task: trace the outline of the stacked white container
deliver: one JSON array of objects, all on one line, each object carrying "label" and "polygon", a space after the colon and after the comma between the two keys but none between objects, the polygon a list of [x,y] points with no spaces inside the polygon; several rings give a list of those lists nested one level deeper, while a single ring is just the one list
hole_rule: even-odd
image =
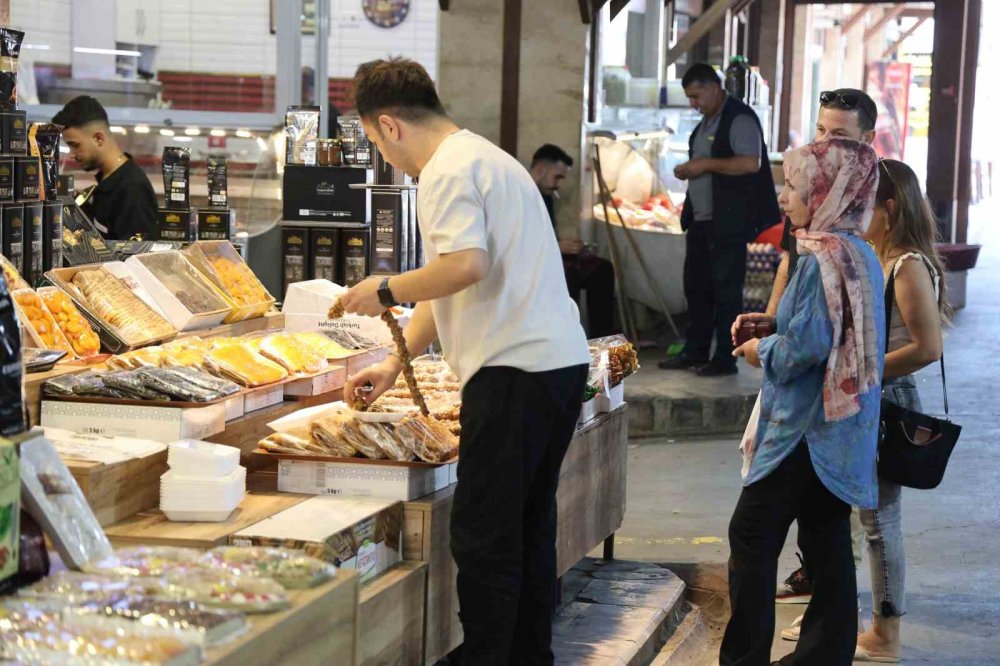
[{"label": "stacked white container", "polygon": [[188,522],[224,522],[243,500],[246,490],[246,468],[239,465],[239,450],[233,447],[194,440],[182,440],[168,445],[168,463],[170,470],[161,477],[160,508],[169,520]]}]

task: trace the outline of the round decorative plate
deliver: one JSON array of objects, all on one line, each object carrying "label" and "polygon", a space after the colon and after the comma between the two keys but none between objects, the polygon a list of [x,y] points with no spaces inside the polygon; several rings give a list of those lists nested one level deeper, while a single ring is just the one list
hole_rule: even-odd
[{"label": "round decorative plate", "polygon": [[382,28],[392,28],[397,26],[407,17],[410,6],[410,0],[362,0],[364,13],[370,22]]}]

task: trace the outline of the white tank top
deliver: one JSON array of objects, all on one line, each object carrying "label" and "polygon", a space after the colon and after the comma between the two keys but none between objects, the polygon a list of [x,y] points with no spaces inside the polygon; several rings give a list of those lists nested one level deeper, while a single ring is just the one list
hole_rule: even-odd
[{"label": "white tank top", "polygon": [[[897,350],[910,343],[911,339],[909,332],[904,322],[897,303],[894,298],[889,330],[888,347],[889,352]],[[932,277],[936,303],[939,297],[940,289],[939,283],[940,277],[931,262],[923,254],[916,252],[910,252],[899,257],[891,269],[893,276],[897,276],[904,261],[908,259],[922,260],[928,268]]]}]

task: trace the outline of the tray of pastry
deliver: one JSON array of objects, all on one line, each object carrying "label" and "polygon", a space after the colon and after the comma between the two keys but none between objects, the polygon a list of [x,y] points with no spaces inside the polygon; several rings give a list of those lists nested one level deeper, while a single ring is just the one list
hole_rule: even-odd
[{"label": "tray of pastry", "polygon": [[145,290],[152,295],[172,325],[183,331],[215,327],[234,312],[232,304],[217,288],[178,251],[166,251],[132,256],[125,261]]},{"label": "tray of pastry", "polygon": [[109,262],[105,264],[96,264],[50,270],[45,277],[68,294],[76,307],[95,327],[105,349],[113,353],[118,353],[171,339],[177,335],[177,329],[168,322],[147,292],[138,284],[126,265],[120,262]]},{"label": "tray of pastry", "polygon": [[234,310],[223,322],[227,324],[262,316],[274,306],[276,299],[270,294],[229,241],[198,241],[185,248],[182,252],[192,265],[204,274],[232,303]]},{"label": "tray of pastry", "polygon": [[237,384],[201,371],[188,368],[142,368],[131,370],[120,370],[100,373],[92,371],[55,377],[44,382],[41,387],[43,399],[73,402],[181,408],[202,407],[226,401],[239,395],[242,390]]}]

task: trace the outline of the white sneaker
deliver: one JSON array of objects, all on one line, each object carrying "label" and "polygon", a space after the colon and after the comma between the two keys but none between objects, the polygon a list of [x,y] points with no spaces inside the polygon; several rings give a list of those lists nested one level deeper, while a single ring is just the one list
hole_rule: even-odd
[{"label": "white sneaker", "polygon": [[785,640],[795,642],[799,640],[802,622],[804,615],[799,615],[792,623],[789,627],[781,631],[781,638]]}]

